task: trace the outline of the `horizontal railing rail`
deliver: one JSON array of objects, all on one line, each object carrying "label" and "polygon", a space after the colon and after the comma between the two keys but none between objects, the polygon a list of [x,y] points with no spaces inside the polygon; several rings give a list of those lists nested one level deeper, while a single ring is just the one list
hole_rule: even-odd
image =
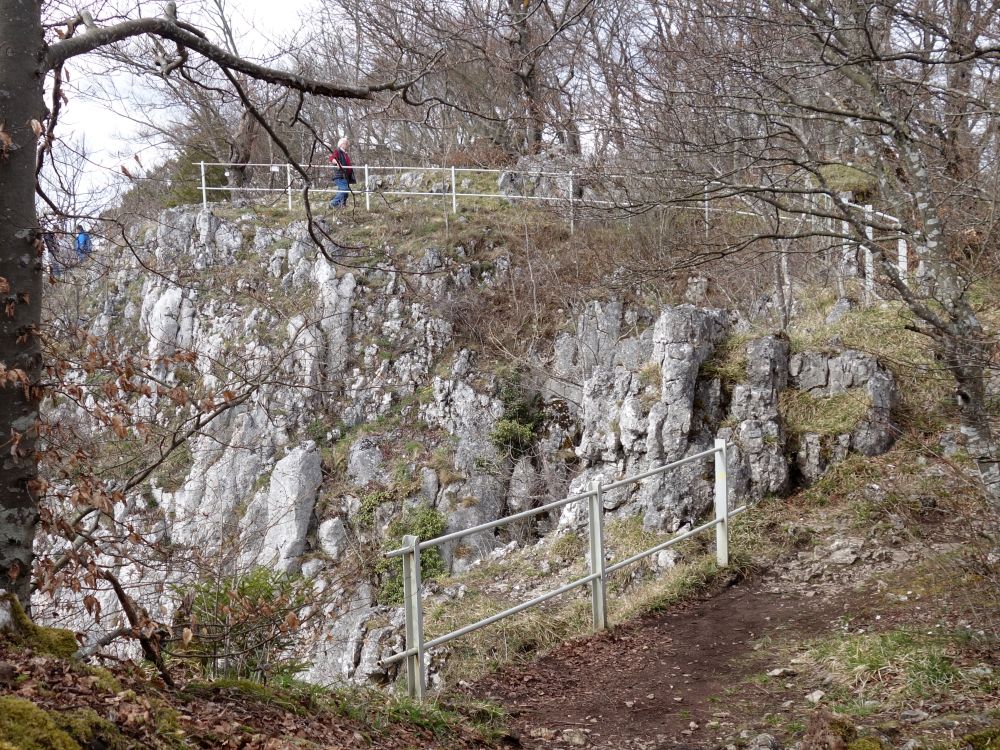
[{"label": "horizontal railing rail", "polygon": [[[590,585],[593,628],[597,631],[607,628],[606,582],[609,575],[709,529],[716,528],[716,554],[718,566],[724,567],[729,565],[729,523],[731,518],[748,510],[746,505],[729,510],[727,465],[729,445],[718,438],[712,448],[638,474],[605,484],[596,479],[589,490],[499,519],[426,540],[410,535],[403,538],[403,546],[386,553],[387,559],[402,557],[405,624],[405,642],[403,650],[381,661],[386,666],[405,660],[408,693],[411,697],[422,698],[426,690],[425,657],[428,650],[500,621],[585,585]],[[422,551],[528,517],[549,512],[579,501],[587,501],[590,573],[557,588],[428,641],[424,640],[420,556]],[[626,486],[713,456],[715,466],[714,519],[622,560],[606,565],[603,529],[603,495],[608,491]]]}]

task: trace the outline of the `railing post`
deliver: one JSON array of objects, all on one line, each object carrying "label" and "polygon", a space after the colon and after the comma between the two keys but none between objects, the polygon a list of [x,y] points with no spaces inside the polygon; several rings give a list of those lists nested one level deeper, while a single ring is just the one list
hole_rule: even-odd
[{"label": "railing post", "polygon": [[365,196],[366,211],[371,212],[370,203],[370,193],[369,172],[369,168],[366,163],[364,166]]},{"label": "railing post", "polygon": [[425,690],[421,590],[419,537],[407,534],[402,541],[404,546],[409,548],[403,555],[403,578],[406,650],[415,649],[415,653],[406,657],[407,685],[408,695],[413,698],[423,699]]},{"label": "railing post", "polygon": [[452,205],[453,213],[457,213],[457,195],[456,174],[456,170],[454,166],[451,166],[451,176],[452,198]]},{"label": "railing post", "polygon": [[725,439],[715,439],[715,514],[717,522],[716,529],[717,562],[720,567],[726,567],[729,563],[729,517],[728,494],[727,461],[727,448]]},{"label": "railing post", "polygon": [[203,202],[203,210],[207,210],[207,190],[206,177],[205,162],[201,160],[200,164],[201,186]]},{"label": "railing post", "polygon": [[874,270],[874,265],[873,254],[871,244],[873,240],[873,230],[871,223],[874,218],[874,210],[872,205],[865,205],[865,234],[868,240],[864,247],[865,281],[865,293],[866,305],[871,305],[875,297]]},{"label": "railing post", "polygon": [[292,179],[292,165],[286,163],[286,178],[287,188],[288,210],[291,211],[293,206]]},{"label": "railing post", "polygon": [[897,248],[898,252],[897,265],[899,274],[904,283],[906,283],[908,278],[908,248],[906,240],[903,238],[899,238],[897,242]]},{"label": "railing post", "polygon": [[598,478],[593,482],[592,491],[589,497],[589,511],[590,573],[599,576],[591,582],[593,621],[593,627],[596,632],[607,628],[606,606],[605,561],[603,538],[603,502],[601,482]]},{"label": "railing post", "polygon": [[569,180],[569,205],[570,233],[573,234],[575,230],[575,194],[574,189],[575,187],[574,172],[571,170],[568,176]]}]

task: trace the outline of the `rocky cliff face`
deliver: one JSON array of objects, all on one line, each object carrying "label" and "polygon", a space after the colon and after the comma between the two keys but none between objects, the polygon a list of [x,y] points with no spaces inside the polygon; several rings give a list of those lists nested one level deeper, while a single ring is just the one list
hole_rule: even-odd
[{"label": "rocky cliff face", "polygon": [[[514,270],[504,247],[490,246],[488,263],[471,246],[428,247],[417,260],[334,263],[311,249],[303,224],[263,228],[252,215],[226,220],[191,208],[167,211],[145,237],[144,251],[158,275],[130,266],[88,290],[102,299],[89,328],[154,358],[164,388],[181,383],[206,391],[229,387],[248,396],[198,432],[187,444],[187,459],[168,480],[157,474],[117,511],[122,519],[142,504],[150,533],[172,550],[196,550],[200,559],[234,571],[261,566],[306,576],[325,597],[307,677],[318,682],[392,680],[377,661],[401,647],[401,611],[379,595],[380,579],[371,569],[380,549],[416,509],[432,509],[447,531],[468,527],[580,491],[598,477],[608,481],[706,450],[718,436],[733,442],[729,466],[733,506],[812,481],[852,451],[873,455],[891,445],[895,387],[891,374],[871,357],[856,351],[793,351],[783,334],[751,337],[727,311],[681,305],[654,310],[633,308],[615,299],[594,300],[568,319],[546,355],[514,367],[468,345],[456,332],[449,305],[477,285],[500,288]],[[693,524],[712,502],[710,459],[606,495],[605,509],[612,516],[640,516],[649,529],[674,530]],[[498,534],[485,532],[444,549],[444,565],[458,571],[507,544],[526,545],[584,522],[584,509],[570,505],[559,514]],[[176,598],[165,593],[197,576],[196,565],[120,566],[154,616],[169,622]],[[806,404],[814,411],[847,403],[849,420],[814,428],[807,419],[790,422],[785,411]],[[165,420],[178,414],[157,392],[140,400],[136,410]],[[180,351],[196,354],[182,365],[169,356]],[[117,609],[110,596],[103,594],[105,614]]]}]

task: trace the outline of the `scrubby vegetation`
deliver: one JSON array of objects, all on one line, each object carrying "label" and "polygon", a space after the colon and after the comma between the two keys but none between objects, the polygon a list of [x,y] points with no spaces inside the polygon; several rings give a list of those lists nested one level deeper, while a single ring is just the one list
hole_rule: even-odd
[{"label": "scrubby vegetation", "polygon": [[515,461],[530,451],[544,420],[543,399],[539,392],[530,392],[524,380],[524,372],[516,369],[505,369],[499,376],[499,397],[503,405],[503,413],[490,436],[492,444],[500,454]]},{"label": "scrubby vegetation", "polygon": [[183,630],[171,653],[176,658],[186,659],[199,666],[205,675],[215,678],[223,677],[261,682],[291,677],[307,666],[296,654],[297,632],[305,609],[311,602],[311,585],[299,576],[285,574],[262,567],[256,567],[243,574],[204,581],[181,593],[174,625]]},{"label": "scrubby vegetation", "polygon": [[[402,546],[404,537],[408,535],[416,536],[421,540],[432,539],[443,534],[448,526],[444,516],[433,508],[421,506],[407,509],[401,516],[390,523],[385,537],[383,549],[389,551]],[[375,566],[380,579],[379,602],[387,604],[401,604],[403,599],[402,563],[400,559],[381,558]],[[431,581],[442,577],[446,571],[445,565],[439,549],[435,547],[422,551],[420,557],[421,581]]]}]

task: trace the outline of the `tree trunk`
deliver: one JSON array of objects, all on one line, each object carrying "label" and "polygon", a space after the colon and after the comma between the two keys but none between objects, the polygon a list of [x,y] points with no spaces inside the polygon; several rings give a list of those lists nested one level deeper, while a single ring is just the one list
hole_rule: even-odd
[{"label": "tree trunk", "polygon": [[[252,168],[248,166],[252,159],[254,146],[258,133],[258,126],[256,121],[249,112],[245,111],[241,117],[239,126],[231,141],[229,155],[228,186],[238,191],[249,183],[252,175]],[[236,203],[243,198],[238,192],[234,192],[231,199]]]},{"label": "tree trunk", "polygon": [[32,546],[39,517],[36,497],[37,461],[35,450],[40,398],[41,351],[38,333],[41,321],[42,267],[41,241],[34,202],[36,142],[32,121],[44,122],[43,81],[41,62],[43,43],[38,0],[0,0],[0,115],[4,129],[0,139],[0,341],[0,585],[15,594],[27,611],[33,560]]},{"label": "tree trunk", "polygon": [[942,337],[938,346],[944,352],[944,361],[956,381],[956,398],[959,410],[961,432],[966,440],[966,449],[971,458],[976,461],[987,498],[996,516],[1000,519],[1000,462],[989,422],[984,371],[989,355],[983,330],[969,330],[966,335]]},{"label": "tree trunk", "polygon": [[511,42],[513,70],[521,86],[524,101],[526,130],[525,143],[526,153],[533,154],[541,150],[544,126],[541,84],[537,68],[538,50],[533,47],[529,25],[531,5],[520,0],[508,0],[512,21],[516,36]]}]

